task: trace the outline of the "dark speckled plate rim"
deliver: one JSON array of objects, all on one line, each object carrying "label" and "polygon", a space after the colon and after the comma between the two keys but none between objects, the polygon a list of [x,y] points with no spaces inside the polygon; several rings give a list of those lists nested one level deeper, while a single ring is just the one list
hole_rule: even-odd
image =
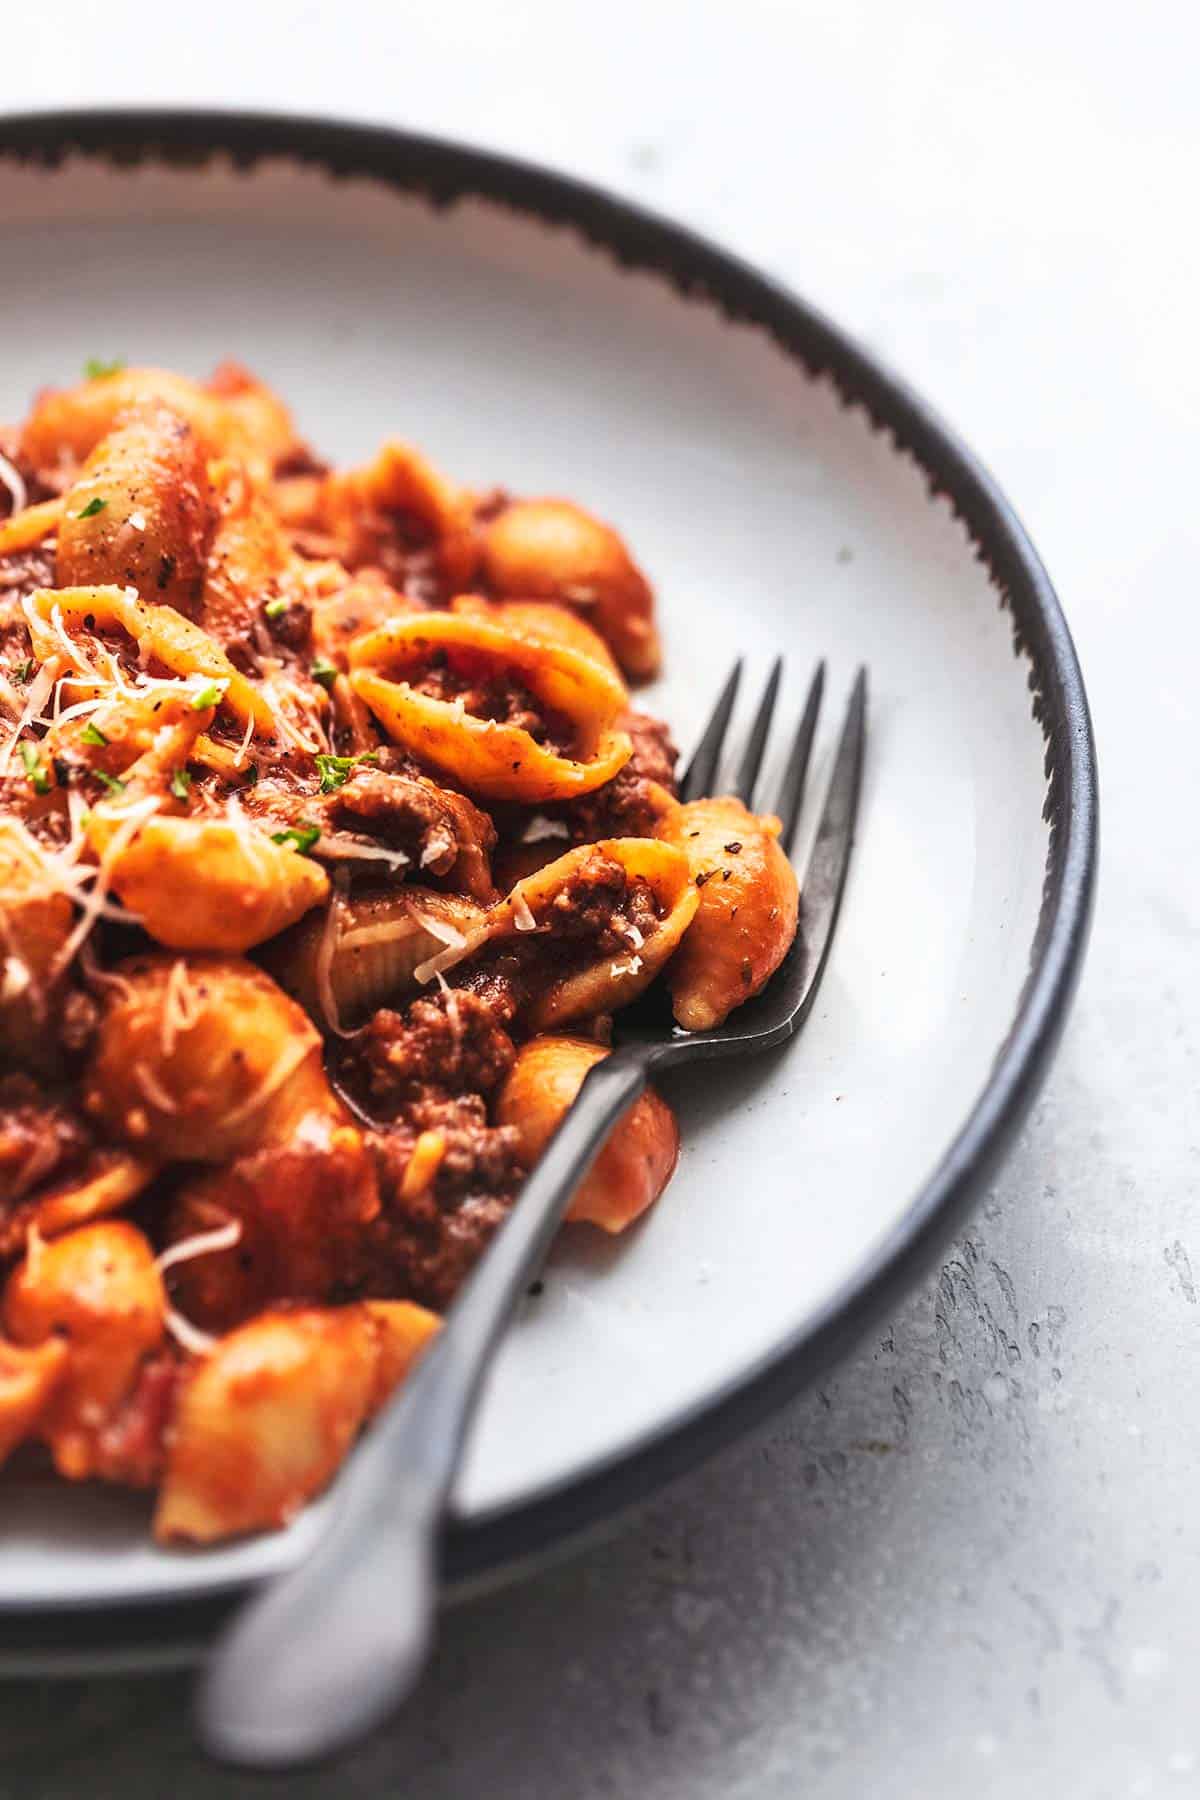
[{"label": "dark speckled plate rim", "polygon": [[[894,1229],[817,1315],[779,1343],[751,1370],[667,1422],[637,1445],[516,1506],[449,1523],[442,1565],[449,1594],[491,1583],[608,1522],[764,1419],[817,1376],[915,1284],[976,1199],[1025,1116],[1048,1067],[1068,1012],[1088,936],[1098,858],[1098,794],[1095,749],[1086,692],[1070,633],[1048,576],[1017,516],[984,467],[917,395],[826,318],[777,283],[695,233],[593,185],[484,149],[380,126],[285,114],[191,110],[99,110],[21,114],[0,118],[0,158],[54,169],[75,153],[128,168],[153,163],[200,169],[221,155],[245,170],[268,158],[285,158],[337,177],[371,177],[441,208],[474,197],[568,228],[630,269],[658,273],[685,297],[704,301],[732,321],[759,326],[812,374],[828,376],[848,405],[857,405],[922,467],[932,495],[944,495],[971,538],[1012,620],[1015,646],[1029,658],[1032,709],[1046,740],[1048,855],[1042,903],[1021,1001],[985,1085],[958,1135]],[[217,1588],[181,1566],[179,1587],[169,1596],[116,1608],[71,1602],[31,1611],[0,1600],[0,1674],[174,1661],[199,1649],[242,1589]]]}]

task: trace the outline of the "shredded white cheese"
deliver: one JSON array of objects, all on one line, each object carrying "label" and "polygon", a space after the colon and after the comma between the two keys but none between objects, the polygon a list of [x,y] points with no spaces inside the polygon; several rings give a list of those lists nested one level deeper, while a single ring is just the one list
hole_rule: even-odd
[{"label": "shredded white cheese", "polygon": [[133,1063],[131,1071],[134,1079],[146,1100],[161,1112],[170,1115],[178,1113],[178,1104],[166,1090],[150,1065],[140,1060]]},{"label": "shredded white cheese", "polygon": [[39,670],[30,684],[24,709],[0,750],[0,776],[7,772],[16,745],[29,724],[40,715],[53,689],[59,666],[57,658],[51,658]]},{"label": "shredded white cheese", "polygon": [[536,919],[523,895],[514,892],[512,899],[512,913],[515,929],[521,933],[535,932],[538,928]]},{"label": "shredded white cheese", "polygon": [[351,836],[339,833],[322,831],[318,844],[321,851],[334,854],[340,860],[380,861],[395,869],[409,866],[410,858],[403,852],[381,846],[363,844]]},{"label": "shredded white cheese", "polygon": [[521,835],[520,842],[524,844],[532,844],[551,839],[568,839],[569,831],[565,822],[548,818],[543,815],[536,815],[527,825]]},{"label": "shredded white cheese", "polygon": [[179,1034],[191,1030],[204,1010],[190,985],[187,964],[183,958],[177,958],[173,964],[165,987],[160,1032],[160,1044],[165,1058],[173,1055]]},{"label": "shredded white cheese", "polygon": [[167,1306],[164,1311],[164,1325],[188,1353],[198,1356],[209,1355],[219,1340],[195,1325],[173,1307]]},{"label": "shredded white cheese", "polygon": [[416,966],[413,971],[414,979],[423,986],[435,977],[441,977],[445,970],[452,968],[479,947],[487,935],[486,927],[478,927],[466,936],[449,924],[413,908],[411,915],[415,921],[446,947]]},{"label": "shredded white cheese", "polygon": [[265,1104],[284,1084],[314,1049],[319,1040],[314,1030],[312,1037],[298,1033],[290,1038],[273,1066],[263,1078],[258,1089],[224,1116],[225,1131],[235,1127]]},{"label": "shredded white cheese", "polygon": [[[50,985],[68,967],[72,959],[90,934],[98,918],[106,913],[108,890],[115,864],[142,824],[158,807],[158,797],[148,797],[125,810],[120,816],[121,822],[94,871],[94,884],[89,892],[75,891],[72,896],[81,908],[81,916],[56,957],[49,976]],[[93,877],[93,870],[80,871],[80,881]]]},{"label": "shredded white cheese", "polygon": [[248,713],[244,735],[234,759],[234,766],[239,769],[243,766],[254,732],[254,719],[252,713]]},{"label": "shredded white cheese", "polygon": [[0,1003],[8,1003],[17,998],[27,990],[33,980],[29,965],[19,956],[11,955],[4,960],[0,982]]},{"label": "shredded white cheese", "polygon": [[202,1256],[234,1247],[241,1239],[243,1229],[241,1219],[231,1219],[227,1224],[211,1230],[194,1234],[172,1244],[155,1259],[158,1270],[163,1274],[170,1268]]}]

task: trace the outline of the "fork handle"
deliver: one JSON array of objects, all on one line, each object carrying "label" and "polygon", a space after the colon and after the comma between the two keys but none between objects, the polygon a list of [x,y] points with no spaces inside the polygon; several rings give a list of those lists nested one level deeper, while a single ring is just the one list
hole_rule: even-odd
[{"label": "fork handle", "polygon": [[501,1229],[464,1286],[433,1345],[383,1412],[341,1476],[328,1526],[309,1557],[250,1602],[219,1643],[200,1690],[198,1724],[206,1748],[225,1759],[258,1767],[283,1767],[325,1755],[366,1731],[415,1686],[430,1645],[436,1600],[436,1542],[463,1444],[493,1350],[544,1254],[578,1184],[590,1168],[612,1128],[646,1086],[649,1059],[644,1048],[630,1044],[595,1064]]}]

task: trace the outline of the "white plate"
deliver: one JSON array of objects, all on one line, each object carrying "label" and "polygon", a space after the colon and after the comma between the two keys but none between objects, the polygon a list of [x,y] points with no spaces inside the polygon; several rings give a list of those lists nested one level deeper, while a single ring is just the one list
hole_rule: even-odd
[{"label": "white plate", "polygon": [[[573,496],[617,523],[658,585],[666,645],[665,679],[645,697],[689,743],[736,649],[756,673],[782,648],[795,705],[816,656],[829,657],[835,717],[857,662],[871,666],[871,734],[858,851],[829,973],[803,1037],[770,1059],[691,1074],[674,1088],[685,1144],[675,1183],[644,1225],[614,1245],[580,1234],[563,1241],[498,1360],[459,1487],[451,1572],[491,1570],[632,1499],[806,1380],[896,1283],[910,1280],[1019,1118],[1052,1048],[1084,944],[1095,847],[1094,773],[1086,703],[1068,634],[1036,557],[986,476],[911,397],[802,305],[687,235],[570,183],[475,153],[353,128],[182,116],[0,124],[0,214],[5,222],[0,417],[20,415],[39,383],[72,380],[86,357],[125,357],[200,373],[233,354],[280,388],[315,445],[335,459],[364,458],[385,433],[409,436],[466,481]],[[314,1528],[313,1514],[287,1533],[191,1555],[152,1547],[145,1504],[115,1492],[0,1483],[0,1608],[15,1613],[212,1596],[292,1561]]]}]

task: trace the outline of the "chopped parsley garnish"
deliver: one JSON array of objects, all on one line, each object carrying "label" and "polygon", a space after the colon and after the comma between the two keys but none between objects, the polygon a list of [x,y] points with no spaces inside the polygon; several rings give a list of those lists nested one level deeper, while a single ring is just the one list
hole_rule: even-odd
[{"label": "chopped parsley garnish", "polygon": [[281,598],[276,598],[267,602],[264,607],[266,617],[273,620],[282,616],[288,609],[288,600]]},{"label": "chopped parsley garnish", "polygon": [[108,501],[96,495],[74,516],[78,519],[83,520],[96,516],[107,507]]},{"label": "chopped parsley garnish", "polygon": [[331,689],[338,672],[335,666],[323,659],[319,659],[311,665],[310,672],[313,680],[327,690]]},{"label": "chopped parsley garnish", "polygon": [[42,761],[33,745],[27,743],[21,745],[21,756],[26,774],[35,792],[39,795],[47,795],[51,790],[51,781],[46,764]]},{"label": "chopped parsley garnish", "polygon": [[127,784],[123,780],[109,775],[98,769],[92,772],[110,794],[119,795],[125,792]]},{"label": "chopped parsley garnish", "polygon": [[344,785],[353,769],[360,763],[377,761],[377,752],[367,752],[349,756],[318,754],[314,758],[320,778],[320,792],[325,793],[336,791]]},{"label": "chopped parsley garnish", "polygon": [[81,741],[87,744],[102,747],[109,745],[109,739],[90,719],[81,731]]},{"label": "chopped parsley garnish", "polygon": [[33,670],[33,659],[26,657],[17,667],[15,673],[15,679],[22,684],[27,683]]},{"label": "chopped parsley garnish", "polygon": [[107,360],[95,358],[87,358],[84,364],[84,374],[86,379],[93,380],[106,378],[123,371],[126,366],[124,359]]},{"label": "chopped parsley garnish", "polygon": [[259,777],[259,769],[257,763],[251,762],[246,765],[243,772],[245,777],[245,785],[249,787],[257,784]]},{"label": "chopped parsley garnish", "polygon": [[205,710],[218,704],[223,697],[227,682],[213,682],[207,686],[194,696],[191,702],[191,709],[199,711]]},{"label": "chopped parsley garnish", "polygon": [[306,826],[298,828],[292,828],[272,834],[272,842],[281,845],[290,845],[299,853],[305,853],[313,847],[321,835],[318,826]]},{"label": "chopped parsley garnish", "polygon": [[170,779],[170,791],[175,798],[181,801],[187,801],[192,779],[190,772],[185,768],[181,767],[174,770]]}]

